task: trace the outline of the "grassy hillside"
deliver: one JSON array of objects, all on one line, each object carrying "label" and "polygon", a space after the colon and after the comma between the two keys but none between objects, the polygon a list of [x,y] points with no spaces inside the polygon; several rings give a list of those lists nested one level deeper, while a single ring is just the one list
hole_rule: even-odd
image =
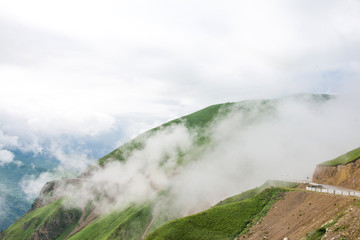
[{"label": "grassy hillside", "polygon": [[325,166],[329,166],[344,165],[352,162],[360,158],[360,147],[359,147],[336,158],[332,160],[327,161],[320,164],[318,165]]},{"label": "grassy hillside", "polygon": [[280,199],[283,192],[288,191],[287,189],[281,188],[269,188],[251,198],[214,207],[206,211],[194,215],[179,219],[174,220],[164,225],[156,230],[147,237],[146,240],[161,240],[170,239],[174,240],[199,239],[211,239],[215,240],[232,239],[245,231],[249,225],[253,224],[263,216],[264,216],[274,202]]},{"label": "grassy hillside", "polygon": [[283,181],[273,180],[269,180],[259,187],[257,187],[241,193],[237,195],[230,197],[216,204],[216,206],[218,206],[225,205],[230,203],[239,202],[243,200],[252,198],[266,189],[272,187],[291,188],[295,188],[299,185],[296,183],[289,182]]},{"label": "grassy hillside", "polygon": [[[176,220],[165,225],[150,235],[148,239],[204,239],[200,236],[212,236],[206,239],[225,239],[246,230],[252,220],[259,218],[265,214],[271,204],[279,198],[275,197],[286,189],[274,188],[263,191],[268,186],[264,186],[225,200],[207,211],[182,219]],[[224,118],[233,111],[243,113],[243,120],[245,125],[260,121],[264,121],[275,116],[276,107],[280,100],[254,100],[235,103],[229,103],[214,105],[183,117],[166,123],[143,134],[132,140],[100,159],[98,164],[103,165],[112,160],[126,161],[134,150],[143,148],[146,140],[153,134],[174,124],[182,123],[195,134],[195,142],[188,152],[179,154],[177,164],[181,165],[196,158],[197,154],[201,153],[201,149],[207,147],[212,143],[207,131],[216,119]],[[152,220],[152,206],[157,202],[155,201],[146,205],[138,204],[121,211],[114,211],[108,215],[97,218],[71,237],[71,239],[139,239],[147,228],[149,234],[157,227],[178,216],[170,215],[166,208],[160,210],[163,214]],[[79,223],[82,214],[76,210],[69,212],[63,211],[58,202],[31,211],[4,232],[4,239],[14,239],[14,235],[20,239],[25,239],[36,234],[50,230],[56,238],[65,238]],[[328,96],[316,95],[300,95],[295,98],[319,102],[326,101]],[[31,230],[20,231],[31,223]],[[64,219],[69,219],[58,227],[52,220],[62,224]],[[184,234],[185,238],[180,238],[175,234]],[[86,179],[86,173],[81,176]],[[172,198],[165,200],[171,202]]]},{"label": "grassy hillside", "polygon": [[64,210],[61,203],[61,200],[57,200],[42,208],[39,208],[27,213],[24,217],[21,218],[7,230],[3,234],[2,239],[32,239],[35,235],[40,239],[48,238],[53,239],[62,239],[61,235],[65,232],[69,232],[75,227],[74,222],[79,219],[81,215],[81,211],[76,209]]},{"label": "grassy hillside", "polygon": [[69,239],[73,240],[94,239],[104,240],[107,239],[140,239],[142,234],[151,220],[152,214],[152,210],[151,205],[148,204],[140,206],[134,206],[130,207],[125,210],[121,211],[116,211],[102,217],[96,221],[87,226],[81,231],[74,235]]}]

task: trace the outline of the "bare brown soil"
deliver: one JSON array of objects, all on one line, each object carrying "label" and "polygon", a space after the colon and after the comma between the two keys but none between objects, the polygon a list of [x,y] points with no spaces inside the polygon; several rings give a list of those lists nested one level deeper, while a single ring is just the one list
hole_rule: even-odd
[{"label": "bare brown soil", "polygon": [[[360,201],[348,196],[341,196],[315,192],[295,191],[285,193],[284,198],[276,202],[269,211],[265,217],[264,217],[250,229],[248,233],[238,238],[239,239],[249,240],[252,239],[269,239],[274,240],[287,238],[292,240],[305,239],[307,233],[312,232],[319,228],[326,223],[342,216],[340,215],[348,212],[357,217],[356,219],[360,220],[360,211],[349,211],[350,207],[354,209],[359,207],[353,206],[352,205]],[[356,234],[358,234],[360,230],[360,224],[358,220],[356,227]],[[347,224],[353,228],[352,222]],[[356,238],[345,238],[348,239],[358,239]],[[333,239],[331,238],[324,238],[322,239]],[[348,221],[345,219],[344,224]]]},{"label": "bare brown soil", "polygon": [[353,206],[351,206],[347,209],[342,217],[338,219],[337,223],[327,229],[327,231],[323,238],[324,239],[360,239],[360,207],[357,205]]},{"label": "bare brown soil", "polygon": [[329,166],[324,166],[318,165],[315,170],[312,181],[317,183],[331,185],[338,186],[350,189],[360,190],[360,159],[356,160],[356,161],[349,163],[345,165]]}]

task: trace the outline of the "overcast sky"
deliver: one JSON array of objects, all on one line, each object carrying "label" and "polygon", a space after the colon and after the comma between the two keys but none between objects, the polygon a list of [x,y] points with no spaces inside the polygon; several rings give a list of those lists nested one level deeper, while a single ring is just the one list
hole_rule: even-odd
[{"label": "overcast sky", "polygon": [[[333,1],[329,0],[269,1],[226,1],[197,0],[151,1],[128,0],[78,1],[71,0],[53,1],[43,0],[25,1],[0,1],[0,150],[7,151],[16,148],[33,151],[40,151],[46,148],[55,153],[64,150],[72,142],[97,145],[100,141],[111,149],[148,128],[212,104],[256,98],[271,98],[302,92],[342,94],[351,82],[358,82],[360,65],[360,2],[356,0]],[[68,149],[68,153],[84,153],[84,149]],[[8,152],[1,152],[8,162],[11,156]]]}]

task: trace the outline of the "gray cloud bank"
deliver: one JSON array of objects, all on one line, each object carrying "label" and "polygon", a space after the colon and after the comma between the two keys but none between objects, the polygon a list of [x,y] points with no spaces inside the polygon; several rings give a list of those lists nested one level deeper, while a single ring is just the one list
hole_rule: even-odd
[{"label": "gray cloud bank", "polygon": [[[104,1],[100,3],[93,1],[62,1],[57,3],[38,0],[32,2],[17,0],[0,3],[0,80],[0,115],[2,119],[0,127],[4,134],[17,138],[22,149],[38,152],[45,148],[52,149],[66,148],[62,152],[72,152],[67,149],[69,139],[59,137],[66,135],[78,139],[78,143],[88,138],[102,135],[102,140],[111,139],[111,145],[118,141],[125,141],[139,133],[138,129],[146,130],[160,122],[178,117],[215,103],[267,97],[276,97],[299,92],[340,93],[349,81],[359,80],[360,6],[358,1],[271,1],[193,1],[169,2],[161,0],[152,2],[144,1]],[[120,138],[110,135],[116,129]],[[82,150],[75,149],[76,154],[85,154]],[[43,144],[52,141],[50,147]]]},{"label": "gray cloud bank", "polygon": [[[159,188],[179,188],[178,193],[191,194],[190,188],[180,189],[181,181],[186,182],[186,173],[193,182],[193,193],[199,186],[195,183],[204,181],[204,196],[198,195],[193,198],[206,205],[227,194],[238,192],[235,185],[228,184],[221,193],[210,191],[215,184],[224,185],[229,177],[242,182],[238,190],[255,185],[254,181],[244,181],[253,177],[262,181],[273,173],[284,177],[295,169],[307,176],[311,172],[300,163],[316,159],[328,159],[357,145],[352,129],[357,129],[352,117],[359,110],[354,104],[357,93],[348,94],[358,89],[360,62],[360,1],[315,1],[232,1],[122,1],[63,1],[59,2],[14,0],[0,2],[0,150],[4,154],[0,163],[10,162],[13,149],[35,153],[46,152],[58,159],[63,168],[80,171],[95,159],[94,155],[101,156],[117,145],[160,123],[186,114],[215,103],[281,96],[299,92],[340,93],[348,99],[331,110],[317,112],[304,106],[281,106],[278,119],[241,129],[242,115],[236,115],[213,127],[214,142],[220,142],[198,156],[179,173],[163,176],[165,184],[161,183]],[[23,186],[33,186],[32,196],[42,185],[33,181],[47,181],[49,174],[40,177],[24,179]],[[131,161],[139,164],[134,169],[149,179],[143,160],[132,160],[113,168],[125,169]],[[212,165],[221,168],[232,164],[236,167],[216,173]],[[149,193],[158,188],[149,184],[143,191]],[[260,172],[260,164],[272,170],[267,173]],[[143,159],[138,152],[132,159]],[[217,181],[206,179],[211,173]],[[95,155],[89,149],[98,146]],[[230,131],[240,128],[241,134]],[[286,165],[285,159],[293,164]],[[203,177],[194,181],[195,176]],[[155,165],[161,160],[154,160]]]}]

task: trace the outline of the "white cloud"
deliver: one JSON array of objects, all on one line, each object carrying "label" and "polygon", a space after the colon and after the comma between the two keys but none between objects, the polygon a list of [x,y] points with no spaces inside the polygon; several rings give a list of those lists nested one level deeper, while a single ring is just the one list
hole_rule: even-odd
[{"label": "white cloud", "polygon": [[13,162],[14,158],[14,154],[11,152],[7,150],[0,150],[0,166],[4,165],[5,164]]},{"label": "white cloud", "polygon": [[[1,2],[0,14],[5,31],[2,45],[5,50],[12,46],[13,51],[3,58],[0,68],[2,83],[0,98],[4,104],[0,104],[0,109],[16,109],[27,116],[28,123],[34,131],[64,132],[94,134],[110,130],[117,115],[128,116],[133,113],[147,114],[149,118],[157,119],[174,115],[178,116],[214,103],[254,98],[270,97],[299,92],[321,92],[325,89],[339,93],[339,87],[326,72],[335,71],[347,75],[346,79],[337,76],[336,81],[346,81],[357,70],[353,66],[359,62],[360,15],[360,7],[358,1],[320,1],[316,3],[309,1],[224,1],[156,1],[150,3],[146,1],[104,1],[100,3],[95,1],[64,1],[57,3],[37,0],[30,4],[26,1]],[[32,36],[31,46],[20,40]],[[30,56],[27,61],[20,56]],[[62,18],[66,12],[67,19]]]},{"label": "white cloud", "polygon": [[19,184],[23,192],[26,194],[29,199],[33,199],[39,195],[40,191],[45,184],[47,182],[55,179],[55,177],[52,173],[48,172],[42,172],[37,178],[33,175],[25,176]]},{"label": "white cloud", "polygon": [[0,148],[7,147],[14,147],[18,146],[18,137],[16,136],[9,136],[3,133],[3,132],[0,128]]},{"label": "white cloud", "polygon": [[[270,3],[266,1],[187,1],[175,2],[157,1],[150,3],[144,1],[98,2],[80,1],[76,4],[66,1],[59,3],[13,1],[2,4],[2,14],[9,22],[18,21],[19,35],[31,32],[42,37],[35,40],[34,47],[46,58],[39,58],[34,65],[25,67],[21,64],[3,64],[1,77],[6,83],[2,94],[7,98],[20,90],[22,96],[16,105],[34,106],[44,112],[57,112],[61,115],[68,112],[73,116],[81,115],[80,109],[90,110],[93,114],[103,114],[113,116],[118,113],[138,112],[155,115],[167,116],[173,111],[184,113],[183,107],[192,110],[212,103],[287,94],[297,92],[320,91],[328,84],[323,73],[329,71],[353,72],[351,65],[359,61],[357,52],[360,33],[360,7],[356,1],[320,1],[316,4],[308,1],[274,1]],[[167,103],[170,99],[187,105],[172,106]],[[56,48],[62,48],[61,54],[52,52]],[[44,44],[49,50],[40,52]],[[16,86],[24,85],[23,91]],[[25,47],[22,52],[31,51]],[[29,7],[19,9],[19,5]],[[93,18],[94,12],[99,18]],[[42,11],[37,10],[41,4]],[[65,12],[68,18],[62,17]]]},{"label": "white cloud", "polygon": [[57,189],[57,194],[64,195],[70,200],[67,204],[83,207],[90,201],[94,201],[98,198],[99,194],[105,196],[98,201],[100,211],[105,212],[114,208],[127,206],[131,202],[147,200],[156,197],[157,192],[167,188],[169,183],[168,178],[173,174],[177,167],[178,158],[180,153],[188,151],[192,146],[192,137],[184,125],[178,125],[162,129],[145,139],[143,148],[139,151],[135,151],[130,155],[125,163],[114,161],[107,164],[105,168],[101,168],[95,169],[90,177],[85,179],[81,186],[82,187],[67,185],[62,188]]},{"label": "white cloud", "polygon": [[[311,178],[316,164],[332,159],[359,146],[360,138],[354,132],[360,131],[360,114],[355,110],[359,108],[359,101],[353,102],[340,98],[321,107],[315,107],[310,105],[289,100],[280,103],[274,115],[265,112],[262,120],[253,121],[249,124],[249,116],[236,111],[227,118],[216,123],[211,131],[214,141],[211,148],[196,160],[184,168],[180,174],[171,180],[172,190],[179,208],[186,215],[209,207],[228,196],[234,195],[244,190],[258,186],[270,179],[302,179]],[[252,105],[250,109],[256,109],[256,105]],[[255,116],[259,112],[252,110]]]},{"label": "white cloud", "polygon": [[38,176],[31,174],[33,175],[26,175],[23,177],[19,183],[19,185],[24,193],[26,194],[28,199],[34,199],[39,196],[39,194],[45,183],[50,182],[48,181],[58,180],[64,177],[72,178],[73,177],[77,176],[77,173],[61,167],[56,168],[52,170],[53,171],[43,172]]},{"label": "white cloud", "polygon": [[73,151],[75,150],[70,150],[73,152],[67,153],[64,152],[61,146],[57,146],[53,145],[50,150],[52,155],[58,160],[60,161],[60,166],[63,168],[74,171],[79,172],[84,171],[89,165],[95,161],[95,159],[90,158],[86,153],[76,152]]}]

